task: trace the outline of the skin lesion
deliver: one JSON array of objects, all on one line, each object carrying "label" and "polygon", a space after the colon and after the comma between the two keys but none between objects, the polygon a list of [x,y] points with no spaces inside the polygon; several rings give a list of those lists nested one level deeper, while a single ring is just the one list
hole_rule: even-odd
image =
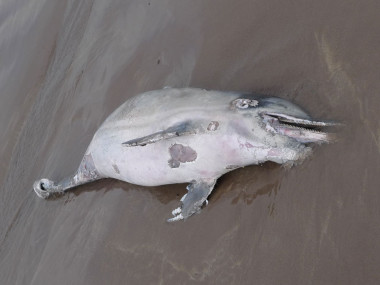
[{"label": "skin lesion", "polygon": [[114,170],[117,174],[120,174],[120,171],[117,165],[115,164],[112,165],[112,166]]},{"label": "skin lesion", "polygon": [[217,121],[211,121],[208,126],[207,129],[209,131],[215,131],[217,130],[219,126],[219,122]]},{"label": "skin lesion", "polygon": [[169,153],[171,157],[171,158],[168,162],[169,166],[172,168],[177,168],[179,167],[181,163],[194,162],[197,158],[197,152],[189,146],[185,146],[181,144],[173,144],[169,149]]},{"label": "skin lesion", "polygon": [[231,103],[232,108],[245,109],[252,107],[257,107],[259,103],[257,100],[244,98],[240,98],[235,100]]}]

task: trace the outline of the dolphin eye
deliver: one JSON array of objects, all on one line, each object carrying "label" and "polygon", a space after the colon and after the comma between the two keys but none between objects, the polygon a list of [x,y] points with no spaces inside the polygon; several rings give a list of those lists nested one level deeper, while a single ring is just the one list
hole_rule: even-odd
[{"label": "dolphin eye", "polygon": [[242,109],[245,109],[249,107],[255,107],[257,106],[259,102],[257,100],[251,99],[237,99],[233,101],[232,104],[234,107]]}]

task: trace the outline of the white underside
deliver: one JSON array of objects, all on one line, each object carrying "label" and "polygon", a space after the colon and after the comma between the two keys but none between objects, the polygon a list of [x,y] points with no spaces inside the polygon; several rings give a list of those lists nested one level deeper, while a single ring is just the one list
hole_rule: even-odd
[{"label": "white underside", "polygon": [[[239,150],[230,146],[233,140],[237,141],[237,138],[232,139],[221,136],[209,135],[204,134],[202,135],[195,135],[162,141],[144,146],[126,147],[122,145],[120,141],[114,141],[103,144],[92,150],[92,154],[96,167],[103,176],[110,177],[136,184],[150,186],[176,183],[189,182],[192,180],[202,178],[216,178],[231,170],[226,167],[230,165],[237,165],[241,166],[252,164],[252,157],[264,158],[266,151],[262,151],[254,153],[246,149]],[[191,162],[181,163],[178,168],[171,168],[168,162],[171,158],[169,148],[174,144],[180,144],[191,147],[197,154],[197,158]]]}]

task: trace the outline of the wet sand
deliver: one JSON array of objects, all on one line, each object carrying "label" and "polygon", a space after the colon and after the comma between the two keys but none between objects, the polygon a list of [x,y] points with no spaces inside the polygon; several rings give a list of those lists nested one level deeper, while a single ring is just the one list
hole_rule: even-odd
[{"label": "wet sand", "polygon": [[[0,284],[361,284],[378,284],[380,280],[380,190],[380,101],[379,90],[380,42],[379,3],[375,1],[227,1],[72,1],[20,0],[0,3],[0,78],[1,94],[0,115],[1,189],[0,212]],[[236,170],[220,179],[207,207],[201,213],[183,222],[169,224],[165,222],[185,191],[185,184],[148,188],[111,180],[99,181],[79,188],[65,196],[50,200],[39,199],[32,190],[33,181],[42,177],[58,180],[75,171],[96,129],[117,106],[133,95],[165,86],[182,87],[189,86],[221,90],[255,91],[286,98],[302,106],[317,118],[337,120],[346,124],[337,143],[316,148],[314,155],[299,166],[287,170],[273,163]]]}]

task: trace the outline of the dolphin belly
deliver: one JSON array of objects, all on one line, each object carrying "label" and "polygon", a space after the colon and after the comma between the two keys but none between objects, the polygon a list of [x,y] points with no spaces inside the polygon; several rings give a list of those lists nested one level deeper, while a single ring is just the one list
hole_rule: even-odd
[{"label": "dolphin belly", "polygon": [[243,137],[236,135],[224,136],[226,135],[201,134],[203,135],[191,135],[168,140],[164,140],[156,143],[143,146],[125,147],[118,141],[114,141],[106,143],[97,143],[97,147],[88,151],[92,155],[97,170],[105,177],[109,177],[125,181],[130,183],[148,186],[152,186],[177,183],[183,183],[202,178],[213,177],[219,177],[231,170],[251,164],[256,164],[261,161],[264,161],[270,150],[262,146],[254,146],[255,142],[250,141]]}]

